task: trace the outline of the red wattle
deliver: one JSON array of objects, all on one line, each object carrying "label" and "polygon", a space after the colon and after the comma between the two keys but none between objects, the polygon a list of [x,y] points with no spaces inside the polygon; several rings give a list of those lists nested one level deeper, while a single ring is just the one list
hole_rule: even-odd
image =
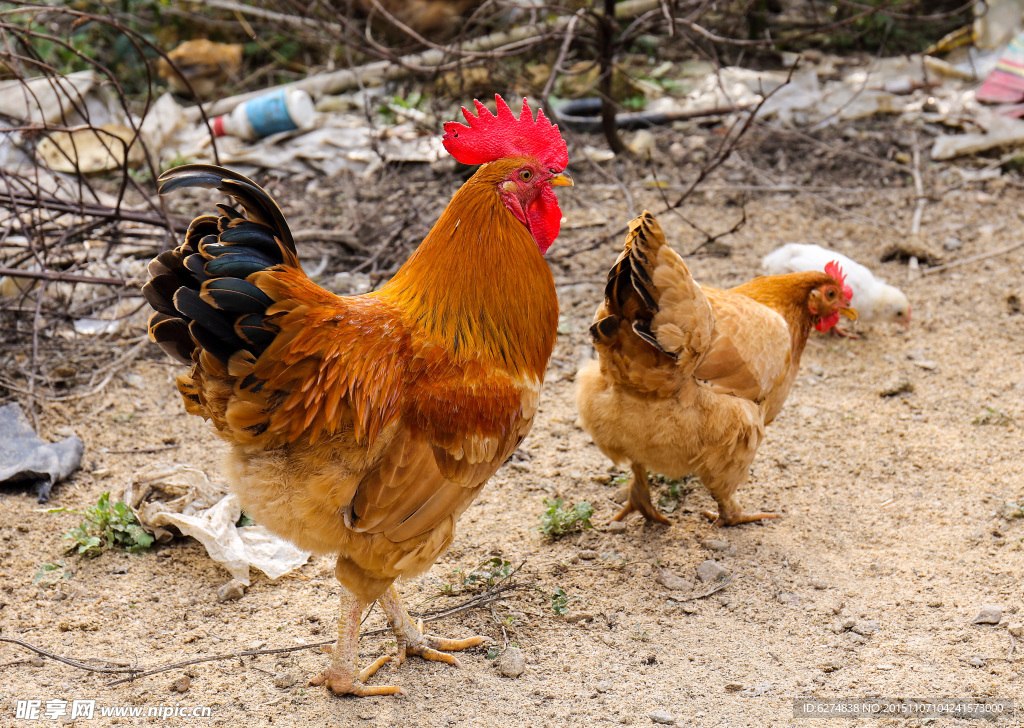
[{"label": "red wattle", "polygon": [[556,194],[550,185],[544,184],[540,194],[527,212],[528,226],[542,254],[546,252],[559,233],[562,214],[559,207]]},{"label": "red wattle", "polygon": [[820,319],[815,328],[819,331],[827,331],[833,328],[838,323],[840,315],[837,310],[828,316]]}]

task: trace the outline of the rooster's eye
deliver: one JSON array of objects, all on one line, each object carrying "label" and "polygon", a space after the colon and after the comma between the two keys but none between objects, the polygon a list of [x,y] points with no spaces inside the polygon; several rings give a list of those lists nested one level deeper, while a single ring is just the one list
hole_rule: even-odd
[{"label": "rooster's eye", "polygon": [[529,181],[532,177],[532,171],[528,170],[529,169],[525,169],[520,172],[519,176],[521,180],[525,182]]}]

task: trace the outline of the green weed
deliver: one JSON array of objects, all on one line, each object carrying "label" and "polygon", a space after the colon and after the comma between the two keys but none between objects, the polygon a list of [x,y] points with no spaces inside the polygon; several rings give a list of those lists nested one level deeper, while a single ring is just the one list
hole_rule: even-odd
[{"label": "green weed", "polygon": [[103,493],[99,498],[96,505],[82,511],[60,508],[47,510],[51,513],[72,513],[85,517],[80,524],[61,537],[73,541],[66,553],[76,553],[87,556],[97,556],[109,549],[121,549],[133,553],[149,550],[154,541],[154,537],[144,530],[127,504],[121,501],[111,504],[109,491]]},{"label": "green weed", "polygon": [[539,516],[541,524],[538,528],[545,536],[556,538],[564,535],[593,527],[590,520],[594,513],[594,509],[588,502],[584,501],[568,507],[562,498],[557,498],[550,500],[544,498],[543,503],[546,509],[544,513]]}]

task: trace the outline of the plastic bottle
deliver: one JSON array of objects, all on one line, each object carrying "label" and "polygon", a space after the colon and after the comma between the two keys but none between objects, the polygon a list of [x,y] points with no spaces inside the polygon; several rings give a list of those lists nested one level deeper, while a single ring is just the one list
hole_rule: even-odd
[{"label": "plastic bottle", "polygon": [[254,140],[276,133],[300,129],[304,130],[312,127],[314,118],[314,105],[308,92],[296,89],[280,89],[249,100],[241,104],[228,114],[216,117],[210,121],[215,136],[231,135],[244,140]]}]

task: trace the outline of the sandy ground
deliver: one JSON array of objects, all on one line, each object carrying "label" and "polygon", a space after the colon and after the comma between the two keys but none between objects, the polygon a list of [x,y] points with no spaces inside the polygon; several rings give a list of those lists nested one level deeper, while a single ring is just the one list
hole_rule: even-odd
[{"label": "sandy ground", "polygon": [[[203,663],[108,688],[110,678],[49,660],[29,662],[30,652],[0,643],[0,726],[66,724],[68,720],[16,720],[16,701],[94,699],[104,706],[208,706],[208,719],[94,718],[73,725],[476,726],[654,725],[652,715],[681,727],[823,725],[793,718],[794,696],[959,698],[1019,696],[1022,672],[1009,627],[1021,620],[1024,520],[1009,518],[1006,502],[1024,503],[1020,421],[1024,416],[1024,319],[1007,298],[1022,295],[1023,250],[933,275],[909,277],[906,264],[877,262],[884,247],[903,240],[912,214],[911,192],[905,187],[793,196],[719,191],[696,196],[681,211],[708,230],[725,231],[746,211],[747,225],[726,240],[732,257],[695,257],[690,264],[699,281],[725,287],[755,276],[761,256],[786,241],[818,241],[868,263],[907,292],[914,306],[910,333],[876,325],[856,341],[817,338],[807,349],[795,388],[754,463],[752,481],[739,494],[744,506],[785,512],[779,521],[714,531],[698,512],[714,504],[701,485],[687,484],[678,503],[658,486],[673,527],[652,527],[632,516],[621,533],[608,530],[619,473],[577,426],[572,379],[589,346],[586,329],[619,240],[576,255],[565,255],[630,218],[619,188],[584,172],[575,191],[562,195],[567,227],[552,252],[564,320],[536,425],[519,458],[503,467],[462,519],[454,547],[426,576],[399,586],[412,609],[456,604],[471,592],[446,594],[443,587],[494,555],[523,567],[515,579],[524,587],[488,607],[430,624],[430,631],[451,636],[479,633],[522,650],[527,666],[520,678],[505,678],[483,648],[460,655],[462,670],[413,658],[397,669],[386,667],[371,682],[406,686],[409,698],[342,699],[305,684],[328,660],[316,650]],[[93,560],[63,555],[61,535],[80,520],[69,514],[47,514],[23,492],[5,490],[0,497],[0,633],[74,659],[124,659],[147,667],[244,649],[286,647],[332,637],[339,591],[330,559],[318,558],[275,583],[256,573],[244,598],[219,604],[215,590],[230,578],[195,541],[181,538],[141,556],[109,552]],[[153,351],[94,398],[43,407],[39,417],[44,438],[73,427],[88,445],[83,470],[53,492],[53,505],[83,509],[107,489],[119,494],[132,473],[160,462],[185,462],[217,475],[221,445],[205,424],[185,414],[171,383],[176,369]],[[1014,185],[954,190],[924,209],[922,233],[939,246],[952,235],[964,244],[948,260],[996,250],[1018,240],[1022,193]],[[593,503],[596,529],[551,542],[535,530],[545,497]],[[732,583],[711,596],[693,599],[658,582],[662,569],[694,583],[696,567],[712,558],[731,573]],[[831,725],[954,725],[952,718],[832,720]],[[33,584],[39,566],[63,560],[74,574],[54,587]],[[700,241],[679,218],[666,212],[660,219],[681,250]],[[1004,615],[998,626],[970,623],[984,604],[999,605]],[[636,209],[660,207],[659,197],[638,184],[631,188]],[[360,644],[364,664],[390,646],[373,636]],[[568,596],[568,612],[556,615],[550,597],[559,588]],[[168,446],[163,452],[126,454],[105,451]],[[911,390],[885,398],[880,392],[900,383]],[[191,679],[186,693],[171,689],[185,674]],[[378,610],[365,628],[382,626]]]}]

